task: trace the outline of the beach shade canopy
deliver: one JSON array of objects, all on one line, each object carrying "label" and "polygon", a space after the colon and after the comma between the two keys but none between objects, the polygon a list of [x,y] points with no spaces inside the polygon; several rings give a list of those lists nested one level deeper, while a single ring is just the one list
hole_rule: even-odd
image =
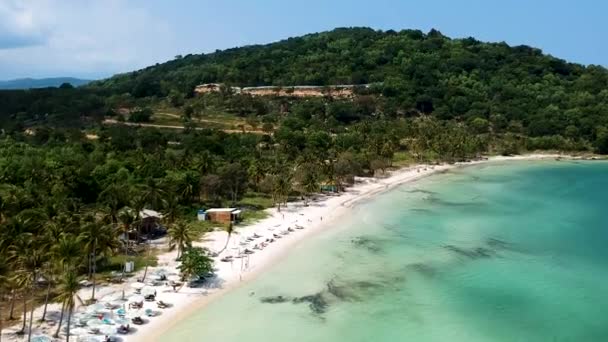
[{"label": "beach shade canopy", "polygon": [[166,275],[168,274],[168,270],[164,268],[159,268],[155,270],[154,269],[153,274],[159,276]]},{"label": "beach shade canopy", "polygon": [[85,335],[89,334],[89,330],[84,328],[74,328],[70,330],[70,335],[77,336]]},{"label": "beach shade canopy", "polygon": [[83,313],[75,313],[72,317],[72,321],[76,323],[86,323],[86,322],[91,316],[91,314]]},{"label": "beach shade canopy", "polygon": [[49,336],[45,335],[36,335],[37,336],[33,336],[31,339],[32,342],[52,342],[53,340],[53,338]]},{"label": "beach shade canopy", "polygon": [[129,297],[128,301],[130,302],[128,303],[140,303],[144,301],[144,297],[140,295],[135,295],[130,297]]},{"label": "beach shade canopy", "polygon": [[132,289],[140,290],[146,286],[144,283],[139,282],[135,282],[130,285]]},{"label": "beach shade canopy", "polygon": [[105,313],[107,310],[103,304],[101,303],[97,303],[92,305],[87,306],[86,311],[90,313]]},{"label": "beach shade canopy", "polygon": [[111,336],[116,334],[117,330],[117,327],[112,325],[105,325],[99,328],[99,330],[101,335]]},{"label": "beach shade canopy", "polygon": [[83,336],[79,336],[77,340],[79,342],[100,342],[102,341],[101,337],[100,337],[93,335],[81,335]]},{"label": "beach shade canopy", "polygon": [[147,286],[141,289],[141,293],[143,296],[154,295],[155,295],[156,291],[157,290],[150,286]]},{"label": "beach shade canopy", "polygon": [[138,318],[145,317],[145,311],[143,310],[133,310],[128,313],[128,316],[131,318]]},{"label": "beach shade canopy", "polygon": [[121,325],[126,325],[130,324],[130,320],[126,318],[119,318],[115,320],[115,324],[120,326]]},{"label": "beach shade canopy", "polygon": [[118,308],[124,306],[125,301],[123,300],[119,300],[115,299],[109,302],[111,307]]},{"label": "beach shade canopy", "polygon": [[97,329],[104,324],[103,323],[101,320],[97,319],[92,319],[86,322],[88,327],[93,329]]}]

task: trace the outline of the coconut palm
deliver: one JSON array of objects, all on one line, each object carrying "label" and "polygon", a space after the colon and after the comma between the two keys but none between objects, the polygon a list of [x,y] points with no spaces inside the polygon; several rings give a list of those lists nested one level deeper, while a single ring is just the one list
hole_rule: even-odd
[{"label": "coconut palm", "polygon": [[156,210],[160,210],[162,207],[162,202],[166,195],[165,190],[161,186],[160,182],[153,178],[148,178],[143,186],[142,185],[141,194],[142,198],[145,203],[151,206],[152,209]]},{"label": "coconut palm", "polygon": [[[10,274],[10,269],[9,265],[7,261],[7,257],[4,252],[0,252],[0,312],[3,312],[2,304],[3,300],[4,289],[6,288]],[[1,340],[3,324],[2,315],[0,315],[0,342]]]},{"label": "coconut palm", "polygon": [[53,261],[52,256],[44,265],[41,271],[47,283],[43,312],[42,317],[41,315],[40,321],[45,321],[47,312],[48,304],[50,297],[51,290],[54,283],[54,278],[57,273],[56,265]]},{"label": "coconut palm", "polygon": [[319,190],[319,179],[317,171],[315,165],[311,163],[305,163],[307,164],[302,164],[298,170],[297,177],[298,182],[299,186],[299,190],[304,194],[305,202],[305,206],[308,206],[308,201],[311,194],[313,194]]},{"label": "coconut palm", "polygon": [[178,221],[170,227],[168,231],[169,241],[169,249],[172,250],[177,248],[178,252],[177,256],[178,260],[186,247],[191,247],[192,241],[196,239],[197,235],[196,234],[190,225],[183,221]]},{"label": "coconut palm", "polygon": [[79,280],[76,272],[72,267],[63,273],[58,289],[58,294],[57,298],[63,305],[57,330],[54,336],[58,339],[65,311],[67,310],[67,330],[66,341],[69,342],[70,335],[71,317],[76,301],[82,302],[80,298],[76,295],[79,289]]},{"label": "coconut palm", "polygon": [[92,279],[92,290],[91,301],[95,301],[96,280],[97,260],[98,256],[103,255],[108,256],[111,252],[117,248],[116,236],[112,225],[104,225],[90,216],[86,221],[82,228],[84,230],[80,236],[91,262],[88,263],[90,269],[89,273]]},{"label": "coconut palm", "polygon": [[81,239],[76,236],[72,234],[67,233],[62,234],[57,243],[57,244],[51,247],[51,252],[54,259],[58,262],[62,269],[64,271],[73,267],[79,266],[81,261],[82,255],[82,243]]},{"label": "coconut palm", "polygon": [[24,273],[24,277],[29,277],[29,281],[25,282],[29,287],[29,296],[32,302],[30,306],[30,316],[28,332],[28,342],[31,341],[32,328],[33,322],[33,315],[35,307],[34,299],[35,287],[39,274],[41,268],[42,268],[48,257],[45,250],[38,248],[33,244],[30,250],[22,251],[18,259],[18,262]]},{"label": "coconut palm", "polygon": [[[125,207],[120,210],[118,214],[118,218],[121,223],[124,236],[123,238],[124,250],[125,257],[128,257],[129,252],[129,233],[132,227],[137,223],[138,215],[136,211],[129,207]],[[126,271],[126,265],[122,272],[121,279],[123,279]]]},{"label": "coconut palm", "polygon": [[167,196],[163,202],[163,208],[162,212],[163,214],[163,218],[165,222],[168,226],[172,225],[180,215],[179,198],[176,196]]},{"label": "coconut palm", "polygon": [[121,208],[127,204],[126,193],[127,195],[128,188],[126,185],[117,183],[111,183],[100,193],[99,198],[99,202],[104,204],[105,206],[104,210],[111,223],[117,224],[118,220],[118,214]]},{"label": "coconut palm", "polygon": [[224,230],[227,234],[227,237],[226,242],[224,246],[221,250],[217,252],[219,254],[223,252],[227,247],[229,243],[230,238],[234,231],[234,227],[231,221],[229,224],[224,226]]},{"label": "coconut palm", "polygon": [[13,263],[15,271],[15,276],[14,278],[19,289],[21,289],[23,302],[23,314],[22,327],[19,333],[25,333],[27,321],[27,304],[28,292],[32,295],[35,282],[35,277],[36,269],[42,261],[38,254],[36,247],[33,243],[33,234],[26,232],[20,234],[9,248],[9,254],[8,259]]}]

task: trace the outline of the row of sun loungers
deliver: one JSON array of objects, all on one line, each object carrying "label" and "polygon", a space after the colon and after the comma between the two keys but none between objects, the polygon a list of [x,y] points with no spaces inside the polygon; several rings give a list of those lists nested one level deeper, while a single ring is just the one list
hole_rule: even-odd
[{"label": "row of sun loungers", "polygon": [[[251,249],[247,248],[239,253],[237,256],[225,256],[220,259],[221,262],[232,262],[236,258],[241,258],[248,255],[255,253],[255,250],[262,250],[266,247],[271,243],[275,242],[275,239],[279,239],[293,232],[297,229],[300,230],[305,228],[299,225],[295,225],[294,228],[290,227],[278,233],[273,233],[271,238],[266,238],[263,242],[255,244]],[[243,241],[239,243],[240,246],[245,247],[249,246],[251,242],[253,242],[258,239],[263,238],[263,236],[256,233],[252,234],[254,235],[248,237]],[[275,228],[269,228],[272,232]]]}]

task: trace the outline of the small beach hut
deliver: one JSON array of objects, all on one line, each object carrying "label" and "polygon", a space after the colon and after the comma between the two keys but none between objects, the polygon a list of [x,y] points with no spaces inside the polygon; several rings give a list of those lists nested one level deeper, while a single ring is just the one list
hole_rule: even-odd
[{"label": "small beach hut", "polygon": [[241,220],[241,216],[242,210],[235,208],[213,208],[205,211],[204,216],[205,220],[208,220],[213,222],[224,223],[236,223]]},{"label": "small beach hut", "polygon": [[144,234],[148,234],[152,233],[152,235],[157,235],[165,230],[161,224],[161,219],[164,218],[162,214],[156,211],[148,209],[142,209],[139,214],[141,218],[141,230]]}]

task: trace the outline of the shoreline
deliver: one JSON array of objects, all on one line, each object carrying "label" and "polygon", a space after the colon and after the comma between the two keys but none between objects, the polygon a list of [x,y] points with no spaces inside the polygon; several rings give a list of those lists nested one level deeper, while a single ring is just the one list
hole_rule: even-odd
[{"label": "shoreline", "polygon": [[[355,184],[340,194],[319,195],[305,207],[301,201],[288,203],[280,212],[275,208],[267,209],[271,216],[255,223],[237,228],[230,239],[228,246],[215,260],[216,277],[205,283],[203,287],[191,288],[185,285],[176,292],[167,285],[155,287],[158,291],[157,299],[169,303],[171,307],[160,311],[159,316],[149,318],[147,323],[128,335],[119,335],[122,341],[135,342],[157,340],[165,333],[191,314],[203,308],[216,299],[248,283],[279,262],[298,244],[304,241],[308,237],[330,228],[335,221],[350,211],[353,206],[362,201],[383,193],[403,184],[417,181],[431,175],[457,168],[496,162],[511,161],[566,159],[582,159],[576,156],[557,154],[529,154],[520,156],[506,157],[499,156],[463,163],[432,165],[426,164],[418,164],[388,172],[385,178],[356,178]],[[125,283],[99,286],[96,291],[98,302],[117,297],[125,289],[132,295],[131,285],[143,274],[143,270],[132,275]],[[296,229],[287,235],[282,235],[262,250],[254,250],[254,254],[229,262],[221,262],[220,258],[230,255],[236,256],[243,248],[251,249],[253,245],[296,225],[304,227],[304,229]],[[227,235],[224,231],[214,231],[204,235],[201,241],[194,242],[194,246],[205,247],[212,251],[221,251],[226,243]],[[176,276],[178,264],[175,260],[177,251],[158,254],[158,265],[147,270],[151,280],[155,269],[164,269]],[[54,333],[56,328],[49,324],[36,322],[33,335]],[[18,341],[24,338],[13,333],[19,329],[19,324],[3,329],[3,339]],[[47,318],[56,319],[61,308],[57,303],[49,303]],[[255,234],[263,236],[243,247],[244,238]],[[91,288],[82,288],[78,294],[82,299],[90,297]],[[155,302],[145,302],[144,309],[156,309]],[[42,317],[42,307],[35,309],[34,317]],[[154,243],[164,247],[165,238]]]},{"label": "shoreline", "polygon": [[[125,339],[132,342],[138,342],[158,340],[165,333],[176,326],[184,319],[188,318],[192,313],[204,308],[218,298],[252,281],[265,271],[271,268],[279,262],[283,256],[289,254],[290,249],[300,243],[304,242],[308,237],[330,228],[329,226],[360,202],[374,197],[404,184],[414,182],[432,175],[458,168],[505,161],[552,160],[558,158],[579,159],[575,156],[555,154],[531,154],[511,157],[496,156],[487,159],[461,163],[436,165],[426,164],[418,164],[392,171],[384,178],[358,178],[354,185],[339,195],[323,196],[319,202],[312,202],[309,207],[305,207],[300,201],[291,203],[279,213],[275,208],[270,209],[271,216],[254,224],[240,228],[238,232],[246,236],[257,232],[260,226],[269,226],[270,222],[280,218],[287,226],[296,224],[280,215],[287,213],[292,214],[299,214],[301,219],[306,220],[312,213],[322,215],[324,220],[314,220],[304,231],[296,232],[270,246],[273,250],[264,250],[265,257],[257,259],[255,264],[240,278],[227,281],[224,286],[184,306],[172,315],[171,320],[164,320],[151,329]],[[313,204],[325,205],[314,211]],[[277,229],[284,227],[282,223]]]}]

